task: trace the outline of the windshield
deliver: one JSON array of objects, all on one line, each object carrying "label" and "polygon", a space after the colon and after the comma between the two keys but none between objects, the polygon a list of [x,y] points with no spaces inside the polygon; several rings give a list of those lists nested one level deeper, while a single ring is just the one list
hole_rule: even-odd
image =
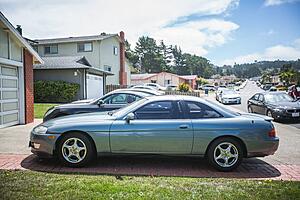
[{"label": "windshield", "polygon": [[223,90],[223,93],[226,94],[237,94],[237,92],[233,90]]},{"label": "windshield", "polygon": [[282,93],[280,94],[269,94],[265,95],[265,101],[268,103],[286,102],[289,101],[287,102],[291,102],[293,101],[293,97],[292,99],[289,95]]},{"label": "windshield", "polygon": [[144,102],[148,100],[149,99],[144,98],[143,99],[136,101],[116,111],[110,114],[114,115],[112,116],[120,117],[128,113],[128,112],[136,107],[138,107],[138,106],[143,104]]}]

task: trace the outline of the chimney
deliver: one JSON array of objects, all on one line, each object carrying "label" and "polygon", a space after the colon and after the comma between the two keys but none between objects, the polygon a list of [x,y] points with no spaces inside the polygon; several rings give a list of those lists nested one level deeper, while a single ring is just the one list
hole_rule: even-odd
[{"label": "chimney", "polygon": [[125,35],[123,31],[121,31],[120,34],[120,65],[119,80],[119,84],[122,85],[127,85],[127,74],[125,70],[125,58],[126,60],[125,55]]},{"label": "chimney", "polygon": [[20,33],[18,34],[22,35],[22,30],[21,25],[17,25],[16,30]]}]

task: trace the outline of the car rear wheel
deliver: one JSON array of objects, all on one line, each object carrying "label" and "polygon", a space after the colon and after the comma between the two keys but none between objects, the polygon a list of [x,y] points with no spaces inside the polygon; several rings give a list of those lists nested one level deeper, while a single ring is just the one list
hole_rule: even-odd
[{"label": "car rear wheel", "polygon": [[216,169],[220,171],[224,171],[224,172],[233,170],[234,169],[239,166],[241,162],[243,157],[243,153],[241,145],[238,141],[232,138],[222,138],[215,140],[210,146],[207,153],[207,157],[210,164],[212,166]]},{"label": "car rear wheel", "polygon": [[72,167],[81,167],[86,165],[91,161],[95,154],[95,152],[93,146],[91,142],[84,134],[80,133],[71,133],[64,136],[63,137],[59,142],[58,147],[58,157],[61,162],[65,165]]}]

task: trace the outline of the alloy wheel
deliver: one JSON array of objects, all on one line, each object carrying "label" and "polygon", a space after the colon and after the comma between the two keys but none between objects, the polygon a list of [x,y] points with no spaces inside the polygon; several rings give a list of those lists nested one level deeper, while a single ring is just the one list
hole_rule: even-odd
[{"label": "alloy wheel", "polygon": [[227,168],[232,167],[238,160],[239,155],[237,147],[233,144],[229,142],[221,142],[214,150],[214,160],[219,166]]},{"label": "alloy wheel", "polygon": [[78,138],[73,137],[68,139],[63,143],[62,148],[62,154],[64,158],[67,162],[72,163],[74,164],[79,163],[83,160],[84,160],[87,154],[87,149],[86,145],[82,140]]}]

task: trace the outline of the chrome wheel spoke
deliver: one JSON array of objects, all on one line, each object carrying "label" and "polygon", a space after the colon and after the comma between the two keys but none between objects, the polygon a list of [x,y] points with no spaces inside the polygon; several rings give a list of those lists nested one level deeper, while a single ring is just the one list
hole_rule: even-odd
[{"label": "chrome wheel spoke", "polygon": [[222,167],[230,167],[234,165],[237,162],[238,158],[238,151],[236,147],[231,143],[227,142],[222,142],[215,148],[214,153],[214,159],[217,164]]}]

